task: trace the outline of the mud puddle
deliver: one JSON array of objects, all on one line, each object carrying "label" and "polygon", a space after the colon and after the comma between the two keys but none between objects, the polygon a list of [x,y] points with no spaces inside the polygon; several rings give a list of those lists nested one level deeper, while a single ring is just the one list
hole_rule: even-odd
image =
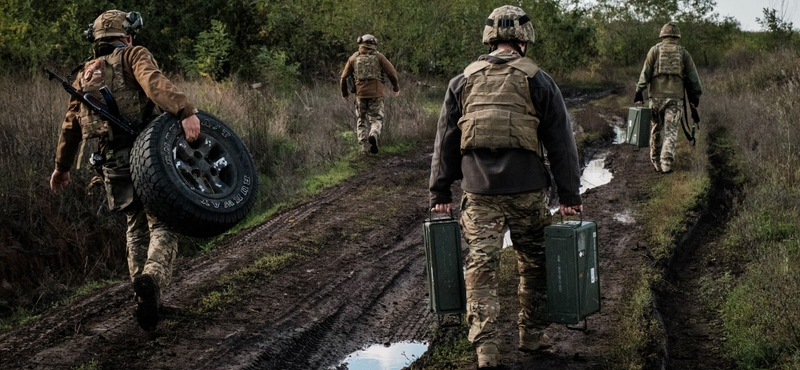
[{"label": "mud puddle", "polygon": [[330,369],[343,370],[399,370],[410,365],[414,361],[420,357],[428,348],[428,343],[412,342],[399,342],[388,345],[376,344],[348,355],[338,366]]},{"label": "mud puddle", "polygon": [[615,137],[613,141],[613,144],[625,144],[627,141],[627,132],[626,128],[617,126],[616,125],[612,125],[615,135]]},{"label": "mud puddle", "polygon": [[634,224],[635,223],[635,219],[631,211],[630,210],[626,210],[622,212],[616,213],[612,216],[613,220],[614,220],[626,225]]},{"label": "mud puddle", "polygon": [[590,189],[609,183],[613,177],[611,171],[605,167],[605,161],[609,153],[607,152],[601,152],[593,159],[586,166],[581,177],[581,186],[580,190],[581,194]]},{"label": "mud puddle", "polygon": [[[589,162],[582,172],[580,192],[582,194],[590,189],[604,185],[609,183],[613,177],[611,171],[605,167],[605,161],[609,154],[608,150],[596,154],[596,157]],[[513,245],[509,229],[507,229],[504,236],[503,249]],[[555,215],[559,209],[558,204],[550,209],[551,215]],[[629,215],[620,217],[625,217],[632,220],[632,217]],[[624,142],[624,130],[622,136]],[[619,132],[616,137],[620,138]]]}]

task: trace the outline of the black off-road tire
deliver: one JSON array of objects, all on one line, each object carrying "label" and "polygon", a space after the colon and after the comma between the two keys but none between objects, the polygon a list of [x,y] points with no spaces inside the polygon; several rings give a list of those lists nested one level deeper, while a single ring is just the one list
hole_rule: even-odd
[{"label": "black off-road tire", "polygon": [[251,155],[239,137],[224,123],[210,114],[201,111],[196,114],[201,123],[200,135],[193,143],[186,142],[180,119],[167,113],[158,117],[138,135],[131,152],[131,170],[134,187],[146,210],[178,232],[191,237],[209,237],[221,234],[245,218],[254,205],[257,195],[257,174]]}]

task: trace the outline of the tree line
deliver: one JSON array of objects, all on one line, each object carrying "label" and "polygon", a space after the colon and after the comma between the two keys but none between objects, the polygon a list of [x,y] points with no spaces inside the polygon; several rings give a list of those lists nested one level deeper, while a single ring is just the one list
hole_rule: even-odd
[{"label": "tree line", "polygon": [[[151,50],[165,70],[190,76],[203,76],[218,80],[234,76],[253,81],[266,81],[278,87],[291,85],[297,81],[321,77],[334,78],[347,56],[354,51],[356,37],[366,33],[376,34],[380,41],[379,49],[389,56],[400,70],[418,74],[453,76],[487,48],[480,43],[483,22],[492,9],[507,1],[462,0],[432,1],[422,0],[304,0],[286,1],[268,0],[186,1],[180,2],[84,0],[0,0],[0,69],[12,72],[35,72],[45,65],[68,68],[91,56],[91,45],[84,39],[83,30],[104,10],[115,8],[126,11],[139,11],[144,17],[144,27],[136,41]],[[648,48],[656,42],[660,26],[667,21],[677,21],[685,37],[681,41],[694,53],[697,64],[712,67],[725,61],[727,52],[735,45],[742,48],[763,48],[798,42],[796,34],[775,9],[764,9],[764,17],[759,19],[768,36],[747,39],[734,19],[720,17],[714,12],[715,0],[596,0],[589,3],[579,0],[515,0],[513,5],[519,5],[529,14],[536,29],[536,39],[531,54],[544,69],[555,74],[565,74],[577,68],[600,70],[609,66],[632,66],[640,63]]]}]

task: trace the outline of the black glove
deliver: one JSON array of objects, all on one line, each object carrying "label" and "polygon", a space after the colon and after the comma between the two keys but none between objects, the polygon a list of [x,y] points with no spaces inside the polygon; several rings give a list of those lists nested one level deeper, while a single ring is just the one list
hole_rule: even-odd
[{"label": "black glove", "polygon": [[637,91],[634,98],[634,103],[641,102],[644,100],[642,91]]},{"label": "black glove", "polygon": [[699,105],[699,97],[695,96],[689,95],[688,99],[691,104],[695,107],[698,107]]}]

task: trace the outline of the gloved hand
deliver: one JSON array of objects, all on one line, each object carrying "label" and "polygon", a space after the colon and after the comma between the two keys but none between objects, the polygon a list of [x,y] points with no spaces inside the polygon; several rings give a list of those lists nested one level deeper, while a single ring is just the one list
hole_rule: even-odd
[{"label": "gloved hand", "polygon": [[698,107],[699,105],[699,97],[690,95],[688,98],[689,102],[695,107]]},{"label": "gloved hand", "polygon": [[644,100],[642,91],[637,91],[634,98],[634,103],[644,102],[642,101]]}]

